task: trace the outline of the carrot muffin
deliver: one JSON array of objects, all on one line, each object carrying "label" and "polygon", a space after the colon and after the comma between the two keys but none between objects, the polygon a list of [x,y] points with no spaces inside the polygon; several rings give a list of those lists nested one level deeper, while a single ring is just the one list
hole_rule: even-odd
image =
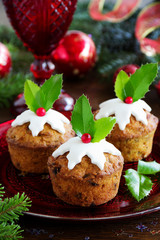
[{"label": "carrot muffin", "polygon": [[[115,123],[115,118],[106,118],[101,121],[92,121],[91,112],[87,110],[87,100],[84,95],[77,100],[77,101],[72,114],[72,126],[78,136],[70,139],[53,152],[52,156],[49,158],[48,163],[49,172],[54,192],[59,198],[67,203],[74,205],[85,206],[99,205],[107,202],[115,197],[118,191],[123,165],[123,158],[119,150],[115,148],[112,144],[104,140],[105,134],[99,135],[100,129],[99,127],[103,126],[104,122],[110,124],[107,130],[109,133]],[[81,128],[82,119],[85,126],[85,130]],[[77,110],[82,109],[80,116]],[[78,116],[79,122],[76,121]],[[85,120],[84,113],[87,118]]]},{"label": "carrot muffin", "polygon": [[[15,119],[12,123],[11,127],[8,131],[6,137],[11,158],[12,162],[15,167],[23,172],[30,173],[47,173],[48,169],[47,164],[48,158],[54,150],[67,140],[75,135],[69,120],[62,114],[50,108],[52,107],[53,103],[58,97],[61,88],[62,82],[61,75],[56,75],[55,81],[53,77],[44,83],[41,88],[29,80],[26,81],[25,85],[24,94],[26,101],[26,103],[30,109],[24,112]],[[57,93],[52,89],[56,81]],[[32,89],[32,92],[29,90]]]},{"label": "carrot muffin", "polygon": [[[150,113],[151,109],[149,105],[144,101],[138,98],[144,95],[146,89],[138,89],[138,86],[135,84],[140,84],[141,78],[138,83],[137,77],[141,76],[142,80],[147,82],[146,92],[148,91],[148,87],[156,75],[156,64],[147,64],[141,67],[143,68],[138,70],[129,78],[123,71],[119,73],[120,77],[116,80],[115,89],[116,94],[118,98],[112,99],[104,102],[100,104],[100,108],[95,115],[95,119],[99,119],[110,116],[115,116],[116,120],[116,123],[112,131],[106,138],[106,140],[115,145],[121,152],[124,158],[124,161],[127,162],[137,161],[142,159],[148,156],[152,152],[153,139],[158,123],[158,118]],[[143,70],[148,71],[147,81],[143,76]],[[122,89],[118,88],[119,85],[123,80],[127,82],[125,86],[125,83],[121,84],[123,87]],[[153,75],[150,77],[150,73]],[[143,87],[145,88],[145,83]],[[131,87],[134,86],[134,89]],[[143,92],[141,95],[141,91]]]}]

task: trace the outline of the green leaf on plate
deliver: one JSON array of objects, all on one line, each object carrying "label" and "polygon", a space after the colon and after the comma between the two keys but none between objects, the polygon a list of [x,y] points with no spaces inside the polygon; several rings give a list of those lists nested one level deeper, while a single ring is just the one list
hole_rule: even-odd
[{"label": "green leaf on plate", "polygon": [[74,130],[79,137],[80,137],[85,133],[89,133],[93,138],[93,133],[94,121],[93,116],[89,102],[86,96],[84,95],[83,95],[77,100],[72,113],[71,122],[73,130]]},{"label": "green leaf on plate", "polygon": [[91,142],[98,142],[106,137],[111,131],[116,122],[116,119],[113,117],[109,117],[107,118],[102,118],[96,121],[94,121],[94,137],[93,137]]},{"label": "green leaf on plate", "polygon": [[152,189],[153,184],[150,178],[146,176],[139,174],[136,170],[132,169],[128,169],[125,173],[125,176],[124,176],[129,190],[134,198],[138,201],[142,200],[144,197],[148,196],[148,195]]},{"label": "green leaf on plate", "polygon": [[115,93],[117,97],[123,101],[124,101],[127,96],[125,90],[125,86],[128,81],[129,81],[129,77],[122,69],[117,76],[115,84]]},{"label": "green leaf on plate", "polygon": [[129,80],[125,85],[124,90],[127,96],[131,96],[133,98],[133,102],[134,102],[144,97],[144,95],[148,92],[149,88],[149,87],[154,80],[157,74],[158,70],[158,64],[156,63],[150,63],[142,66],[138,69],[137,69],[135,73],[130,76]]},{"label": "green leaf on plate", "polygon": [[149,162],[139,160],[138,165],[138,169],[137,167],[138,173],[147,175],[148,173],[148,175],[155,174],[159,172],[160,172],[160,164],[155,161]]}]

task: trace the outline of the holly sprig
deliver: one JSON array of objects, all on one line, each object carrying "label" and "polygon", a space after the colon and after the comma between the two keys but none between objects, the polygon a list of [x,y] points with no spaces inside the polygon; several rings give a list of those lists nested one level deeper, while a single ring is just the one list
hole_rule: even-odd
[{"label": "holly sprig", "polygon": [[123,101],[128,97],[132,97],[133,101],[134,102],[144,97],[144,95],[148,92],[149,88],[149,87],[154,80],[157,74],[158,70],[158,64],[156,63],[149,63],[144,65],[143,65],[138,69],[137,69],[135,73],[130,76],[127,75],[124,71],[120,71],[118,75],[117,76],[115,84],[115,93],[117,97]]},{"label": "holly sprig", "polygon": [[21,234],[23,231],[20,226],[20,225],[17,224],[18,219],[19,221],[19,216],[22,216],[24,213],[25,212],[29,210],[28,208],[31,206],[31,201],[23,192],[21,196],[18,192],[14,197],[10,198],[4,198],[4,189],[0,183],[0,238],[1,240],[12,239],[20,239],[22,238]]},{"label": "holly sprig", "polygon": [[36,113],[37,109],[42,108],[44,108],[46,112],[47,111],[51,108],[52,108],[53,104],[58,98],[60,94],[62,87],[62,74],[57,74],[53,76],[52,76],[47,80],[44,83],[41,87],[36,84],[30,80],[28,80],[25,82],[24,89],[24,97],[27,105],[30,110]]},{"label": "holly sprig", "polygon": [[94,119],[94,115],[92,113],[91,107],[89,103],[89,101],[85,95],[83,95],[76,101],[72,114],[71,121],[72,127],[76,134],[81,138],[83,134],[87,133],[91,135],[91,142],[98,142],[106,137],[111,131],[116,122],[116,119],[113,117],[102,118],[98,120],[95,121]]},{"label": "holly sprig", "polygon": [[[160,172],[160,164],[155,161],[150,162],[146,162],[141,160],[139,160],[137,168],[137,170],[131,169],[129,169],[126,171],[124,176],[126,181],[126,185],[127,185],[129,190],[132,195],[138,202],[144,198],[144,197],[148,196],[150,192],[152,189],[153,183],[150,177],[151,175],[155,175],[155,174]],[[146,176],[147,175],[148,175],[150,176]]]}]

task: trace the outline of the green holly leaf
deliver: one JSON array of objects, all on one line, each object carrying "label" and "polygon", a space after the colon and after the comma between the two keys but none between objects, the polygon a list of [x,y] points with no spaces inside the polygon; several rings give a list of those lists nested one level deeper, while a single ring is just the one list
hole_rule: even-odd
[{"label": "green holly leaf", "polygon": [[133,102],[134,102],[144,97],[144,95],[148,92],[150,84],[152,83],[156,76],[158,71],[158,64],[156,63],[150,63],[142,66],[140,67],[142,68],[137,69],[135,73],[130,76],[129,80],[125,85],[124,90],[127,96],[131,96],[133,98]]},{"label": "green holly leaf", "polygon": [[148,173],[148,175],[155,174],[159,172],[160,172],[160,164],[155,161],[149,162],[147,162],[139,160],[138,164],[138,168],[136,169],[138,169],[138,173],[147,175]]},{"label": "green holly leaf", "polygon": [[125,86],[128,81],[129,81],[129,77],[122,69],[117,76],[115,84],[115,93],[117,97],[123,101],[124,101],[127,96],[125,90]]},{"label": "green holly leaf", "polygon": [[148,195],[152,189],[153,184],[150,178],[146,176],[139,174],[136,170],[132,169],[128,169],[125,173],[125,176],[124,176],[129,190],[134,198],[138,201],[142,200],[144,197],[148,196]]},{"label": "green holly leaf", "polygon": [[42,91],[45,97],[45,105],[44,107],[47,112],[51,107],[52,109],[53,104],[58,98],[60,94],[62,87],[62,74],[57,74],[53,76],[52,75],[50,79],[46,80],[44,84],[43,84],[41,88],[41,93]]},{"label": "green holly leaf", "polygon": [[85,95],[82,95],[76,102],[74,109],[72,113],[71,121],[73,130],[74,130],[79,137],[80,137],[85,133],[89,133],[93,138],[93,133],[94,121],[93,116],[89,102]]},{"label": "green holly leaf", "polygon": [[61,74],[57,74],[53,76],[52,75],[50,79],[46,80],[44,84],[40,87],[36,84],[33,82],[29,80],[26,81],[24,87],[24,97],[27,105],[30,110],[34,112],[39,108],[42,107],[47,111],[51,108],[52,108],[53,104],[58,98],[61,91],[62,85],[62,76]]},{"label": "green holly leaf", "polygon": [[94,121],[94,137],[93,137],[91,142],[98,142],[106,137],[111,131],[116,122],[116,119],[112,117],[107,117],[109,118],[102,118],[96,121]]},{"label": "green holly leaf", "polygon": [[[28,80],[25,82],[24,89],[24,96],[26,103],[28,107],[31,111],[36,112],[36,111],[40,106],[41,99],[40,94],[40,87],[30,80]],[[37,99],[38,101],[35,100]]]}]

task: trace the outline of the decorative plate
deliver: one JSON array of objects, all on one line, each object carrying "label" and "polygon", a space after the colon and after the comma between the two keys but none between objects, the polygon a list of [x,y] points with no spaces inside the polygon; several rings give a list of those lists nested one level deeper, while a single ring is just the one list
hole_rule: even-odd
[{"label": "decorative plate", "polygon": [[[16,170],[14,166],[12,165],[8,151],[7,146],[6,139],[5,141],[6,132],[10,126],[12,121],[11,121],[0,124],[0,182],[5,188],[5,197],[11,197],[18,192],[24,192],[31,198],[32,202],[32,206],[27,214],[42,217],[54,219],[81,220],[111,220],[137,216],[154,212],[160,210],[160,186],[157,181],[155,181],[151,194],[139,203],[131,197],[126,187],[124,178],[122,175],[119,191],[116,197],[111,201],[103,205],[86,208],[82,207],[72,206],[65,203],[59,199],[55,196],[52,190],[52,186],[48,175],[38,175],[30,174],[23,176],[20,171]],[[155,160],[160,163],[160,125],[159,125],[155,135],[152,153],[150,155],[146,160],[149,161]],[[124,165],[124,168],[123,172],[129,168],[136,168],[138,163],[129,163]]]}]

